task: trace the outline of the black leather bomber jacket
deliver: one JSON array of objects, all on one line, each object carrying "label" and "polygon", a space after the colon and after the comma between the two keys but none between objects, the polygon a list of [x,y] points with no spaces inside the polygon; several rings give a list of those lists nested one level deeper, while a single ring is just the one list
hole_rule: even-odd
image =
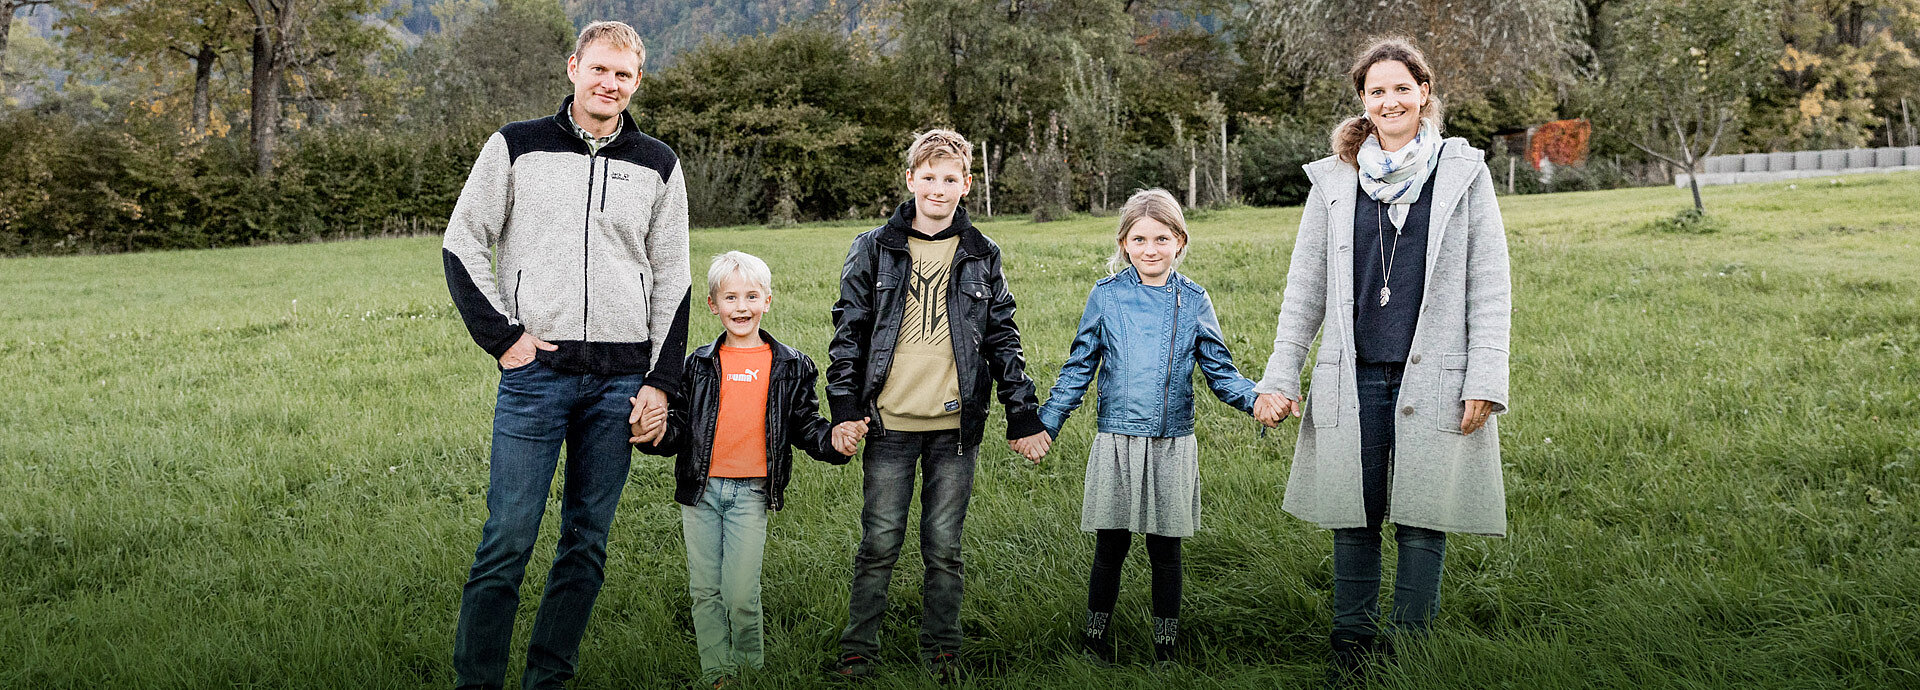
[{"label": "black leather bomber jacket", "polygon": [[[999,247],[970,224],[964,208],[956,210],[951,226],[960,236],[950,280],[947,311],[961,397],[961,443],[967,447],[981,443],[993,388],[1006,409],[1009,440],[1044,432],[1039,418],[1035,385],[1026,374],[1019,332],[1014,320],[1016,305],[1004,278]],[[835,331],[829,349],[826,392],[834,423],[871,418],[870,434],[885,434],[874,403],[886,382],[905,309],[903,284],[911,274],[911,260],[907,244],[915,211],[912,199],[900,205],[887,224],[857,237],[850,248],[840,282],[840,296],[833,308]]]},{"label": "black leather bomber jacket", "polygon": [[[781,510],[792,467],[792,448],[798,448],[818,460],[838,465],[851,460],[831,447],[831,424],[820,415],[815,386],[818,374],[815,364],[803,353],[779,342],[763,330],[759,335],[773,348],[766,417],[767,498],[769,510]],[[724,333],[713,342],[700,347],[686,357],[681,385],[685,395],[671,402],[666,434],[656,443],[635,445],[643,453],[675,457],[676,503],[696,506],[703,497],[709,472],[719,410],[720,373],[717,350],[726,337]]]}]

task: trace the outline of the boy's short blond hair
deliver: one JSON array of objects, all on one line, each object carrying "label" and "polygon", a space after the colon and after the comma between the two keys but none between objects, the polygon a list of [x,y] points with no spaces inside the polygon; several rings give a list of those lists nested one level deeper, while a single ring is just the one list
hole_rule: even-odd
[{"label": "boy's short blond hair", "polygon": [[758,287],[768,294],[772,294],[772,278],[769,266],[762,260],[752,255],[737,251],[730,251],[713,258],[707,277],[708,294],[711,299],[722,284],[729,276],[737,274],[750,284]]},{"label": "boy's short blond hair", "polygon": [[604,42],[617,50],[631,50],[638,56],[640,66],[644,67],[646,59],[646,49],[643,42],[635,30],[627,24],[617,21],[599,21],[588,24],[578,35],[572,55],[578,57],[584,49],[596,43]]},{"label": "boy's short blond hair", "polygon": [[906,157],[907,169],[910,173],[935,158],[952,158],[960,161],[970,175],[972,155],[970,142],[958,133],[952,130],[936,128],[920,133],[908,150]]}]

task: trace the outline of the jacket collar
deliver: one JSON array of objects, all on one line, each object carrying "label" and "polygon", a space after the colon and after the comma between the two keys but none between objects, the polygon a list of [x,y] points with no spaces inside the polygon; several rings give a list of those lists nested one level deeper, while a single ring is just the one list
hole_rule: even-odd
[{"label": "jacket collar", "polygon": [[[1151,287],[1157,286],[1145,286],[1139,275],[1136,267],[1130,266],[1105,280],[1123,280],[1130,286]],[[1199,285],[1185,276],[1176,269],[1169,274],[1168,285],[1179,285],[1195,292],[1202,291]]]},{"label": "jacket collar", "polygon": [[[570,94],[563,99],[557,112],[549,119],[566,134],[569,140],[579,142],[580,148],[584,151],[587,145],[574,134],[570,108],[575,98]],[[606,144],[602,151],[623,146],[635,140],[639,133],[638,125],[629,112],[623,110],[620,115],[621,121],[620,131],[615,140]]]},{"label": "jacket collar", "polygon": [[[880,228],[875,241],[884,248],[906,252],[909,238],[920,236],[912,229],[912,222],[916,214],[916,208],[913,200],[909,199],[898,206],[885,225]],[[960,239],[956,258],[961,255],[980,256],[990,253],[991,249],[987,239],[972,224],[965,207],[957,208],[948,232],[955,232]]]},{"label": "jacket collar", "polygon": [[[799,355],[798,351],[778,341],[766,329],[761,329],[758,333],[764,342],[771,346],[772,355],[775,362],[797,359]],[[694,350],[693,357],[704,362],[709,362],[716,359],[720,347],[724,345],[727,335],[724,331],[713,341]]]}]

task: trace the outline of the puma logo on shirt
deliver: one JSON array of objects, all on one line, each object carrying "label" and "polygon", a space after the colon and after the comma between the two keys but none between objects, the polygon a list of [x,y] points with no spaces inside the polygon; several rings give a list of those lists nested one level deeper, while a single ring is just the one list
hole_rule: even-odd
[{"label": "puma logo on shirt", "polygon": [[729,374],[728,378],[733,381],[742,382],[752,382],[758,380],[758,371],[753,369],[744,369],[742,373]]}]

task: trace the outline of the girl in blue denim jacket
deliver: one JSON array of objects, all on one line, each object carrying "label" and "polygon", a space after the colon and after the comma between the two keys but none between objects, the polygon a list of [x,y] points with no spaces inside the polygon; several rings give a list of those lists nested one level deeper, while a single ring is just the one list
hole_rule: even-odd
[{"label": "girl in blue denim jacket", "polygon": [[1237,372],[1205,289],[1173,270],[1184,256],[1189,234],[1177,200],[1161,188],[1134,193],[1121,211],[1116,251],[1109,266],[1118,272],[1098,282],[1091,292],[1068,358],[1040,412],[1041,421],[1055,438],[1069,415],[1076,409],[1098,368],[1097,432],[1087,465],[1081,529],[1097,534],[1084,635],[1089,652],[1108,663],[1115,657],[1107,629],[1118,595],[1120,572],[1134,532],[1144,534],[1152,568],[1155,659],[1170,663],[1178,632],[1181,582],[1181,539],[1192,535],[1201,521],[1192,375],[1197,365],[1217,398],[1251,415],[1255,402],[1254,383]]}]

